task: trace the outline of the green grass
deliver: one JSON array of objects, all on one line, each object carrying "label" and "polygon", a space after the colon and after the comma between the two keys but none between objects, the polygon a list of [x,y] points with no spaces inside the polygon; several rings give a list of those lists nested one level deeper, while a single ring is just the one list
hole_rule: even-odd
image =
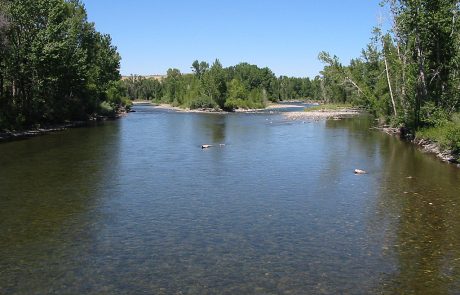
[{"label": "green grass", "polygon": [[306,112],[319,111],[338,111],[344,109],[349,109],[353,107],[351,104],[323,104],[321,105],[315,106],[306,108],[305,110]]},{"label": "green grass", "polygon": [[444,149],[448,149],[453,151],[457,155],[457,159],[460,154],[460,114],[458,113],[453,116],[451,121],[445,123],[438,126],[426,128],[421,129],[416,132],[416,137],[420,139],[425,139],[430,140],[436,142]]},{"label": "green grass", "polygon": [[445,126],[437,127],[433,127],[425,128],[421,129],[416,132],[416,137],[420,139],[425,139],[437,142],[439,144],[444,148],[448,148],[449,146],[449,140],[447,139],[447,135],[449,131],[449,128],[446,124]]}]

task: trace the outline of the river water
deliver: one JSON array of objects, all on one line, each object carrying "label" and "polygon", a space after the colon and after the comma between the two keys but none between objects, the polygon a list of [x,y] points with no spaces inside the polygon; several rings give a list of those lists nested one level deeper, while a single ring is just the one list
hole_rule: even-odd
[{"label": "river water", "polygon": [[[338,121],[288,122],[279,113],[243,114],[211,114],[177,113],[139,105],[137,112],[119,120],[104,123],[96,127],[73,129],[45,136],[0,145],[0,294],[460,294],[460,169],[443,163],[408,144],[369,128],[372,120],[366,116]],[[355,167],[369,171],[366,175],[353,175]],[[201,144],[214,144],[213,148],[202,150]]]}]

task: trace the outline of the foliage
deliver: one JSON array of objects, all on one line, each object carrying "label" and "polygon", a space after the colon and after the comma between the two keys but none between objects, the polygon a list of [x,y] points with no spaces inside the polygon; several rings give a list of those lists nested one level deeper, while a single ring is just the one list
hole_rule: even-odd
[{"label": "foliage", "polygon": [[219,60],[215,60],[210,67],[207,62],[195,60],[191,67],[193,74],[183,74],[177,69],[169,69],[165,78],[160,80],[144,78],[137,76],[132,76],[122,81],[127,91],[126,95],[131,99],[145,99],[157,102],[162,102],[193,109],[198,108],[206,108],[232,110],[240,108],[249,109],[264,108],[269,101],[319,99],[320,82],[319,77],[312,81],[308,78],[299,78],[282,76],[277,78],[269,68],[260,68],[255,65],[244,63],[224,68]]},{"label": "foliage", "polygon": [[133,75],[121,81],[121,82],[126,90],[126,96],[133,100],[153,100],[158,101],[162,98],[164,90],[161,84],[161,82],[156,79],[149,79],[141,76]]},{"label": "foliage", "polygon": [[114,108],[109,102],[105,101],[104,101],[100,104],[99,109],[99,113],[103,116],[111,117],[115,116],[116,112]]},{"label": "foliage", "polygon": [[450,129],[447,131],[447,135],[446,137],[449,143],[449,147],[458,155],[460,155],[460,126],[456,125],[457,126],[452,125]]},{"label": "foliage", "polygon": [[445,139],[450,138],[450,144],[456,142],[457,130],[448,128],[451,116],[454,112],[459,111],[460,103],[460,25],[458,19],[460,8],[457,0],[385,0],[381,5],[387,5],[392,15],[393,28],[385,33],[380,27],[375,28],[370,43],[362,52],[361,57],[352,60],[348,66],[343,65],[337,57],[324,52],[320,53],[319,58],[325,65],[320,76],[320,96],[327,102],[349,103],[365,107],[384,122],[416,130],[423,129],[422,133],[431,132],[431,127],[449,130],[449,136],[441,136]]},{"label": "foliage", "polygon": [[442,148],[452,150],[455,154],[460,155],[460,121],[454,121],[448,121],[443,124],[435,126],[422,128],[417,131],[416,136],[417,138],[421,138],[431,140],[439,143]]},{"label": "foliage", "polygon": [[114,81],[119,79],[119,67],[120,57],[111,42],[110,36],[101,34],[95,30],[94,24],[87,21],[86,11],[79,0],[1,0],[0,8],[0,128],[24,128],[39,123],[61,122],[65,120],[85,119],[101,110],[100,105],[110,97],[112,105],[124,102],[121,98],[116,96],[112,90],[108,91]]}]

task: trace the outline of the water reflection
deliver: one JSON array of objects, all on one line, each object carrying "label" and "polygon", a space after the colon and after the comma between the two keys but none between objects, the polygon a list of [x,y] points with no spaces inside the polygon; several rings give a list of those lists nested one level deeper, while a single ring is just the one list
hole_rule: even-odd
[{"label": "water reflection", "polygon": [[423,154],[413,147],[388,137],[382,139],[382,157],[387,159],[383,167],[380,193],[376,210],[378,214],[378,223],[388,225],[382,228],[385,233],[385,243],[382,247],[382,251],[387,258],[394,261],[396,268],[388,274],[382,285],[383,292],[387,294],[403,293],[408,294],[455,294],[459,290],[460,245],[459,240],[460,224],[458,220],[458,209],[459,197],[458,184],[460,180],[458,170],[440,162],[432,157]]},{"label": "water reflection", "polygon": [[[279,114],[238,114],[220,115],[173,113],[142,107],[137,113],[99,128],[79,129],[26,141],[0,145],[0,198],[0,294],[45,294],[49,293],[102,294],[150,293],[157,294],[367,294],[456,293],[459,289],[459,212],[459,172],[391,137],[369,130],[369,118],[310,123],[292,122],[288,125]],[[226,143],[226,147],[201,150],[202,143]],[[356,168],[368,169],[369,175],[356,176],[352,172]]]},{"label": "water reflection", "polygon": [[0,252],[0,294],[28,294],[49,293],[43,289],[29,289],[51,278],[64,275],[63,271],[77,262],[86,251],[82,246],[94,240],[95,224],[93,212],[100,202],[100,192],[116,165],[119,144],[118,125],[107,122],[106,126],[71,130],[51,135],[0,145],[0,156],[2,164],[0,171]]},{"label": "water reflection", "polygon": [[227,116],[210,114],[212,115],[206,115],[200,116],[199,123],[201,126],[196,127],[201,129],[207,133],[209,132],[211,136],[210,136],[212,140],[212,144],[225,144],[226,134],[226,126]]}]

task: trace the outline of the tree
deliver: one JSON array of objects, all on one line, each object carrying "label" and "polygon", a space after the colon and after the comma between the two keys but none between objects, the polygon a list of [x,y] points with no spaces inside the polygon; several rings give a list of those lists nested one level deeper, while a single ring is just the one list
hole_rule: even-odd
[{"label": "tree", "polygon": [[201,79],[201,78],[205,72],[209,69],[209,65],[208,63],[204,61],[200,62],[197,60],[195,60],[192,64],[191,70],[192,68],[192,70],[199,79]]},{"label": "tree", "polygon": [[176,104],[181,104],[183,99],[182,95],[183,91],[182,90],[182,75],[179,69],[168,69],[167,74],[167,76],[164,82],[165,96],[166,100],[171,103]]},{"label": "tree", "polygon": [[426,117],[439,108],[443,109],[446,113],[451,113],[458,108],[458,73],[456,65],[458,58],[458,39],[459,29],[457,19],[459,10],[458,1],[454,0],[438,0],[434,1],[424,0],[393,0],[389,2],[394,20],[394,33],[397,47],[403,49],[400,54],[404,71],[404,93],[407,101],[411,102],[409,111],[412,115],[412,125],[416,128],[426,123]]},{"label": "tree", "polygon": [[204,94],[213,100],[219,107],[224,108],[225,104],[227,88],[225,78],[225,74],[222,65],[218,59],[216,59],[209,70],[205,73],[203,77],[202,83]]},{"label": "tree", "polygon": [[2,128],[8,127],[23,128],[39,123],[61,122],[65,120],[85,119],[98,111],[102,102],[107,99],[107,90],[111,83],[119,79],[119,66],[120,58],[108,35],[103,35],[96,31],[93,24],[87,21],[86,11],[79,0],[38,0],[34,1],[20,0],[3,0],[0,5],[1,41],[0,99],[2,106],[0,112]]}]

